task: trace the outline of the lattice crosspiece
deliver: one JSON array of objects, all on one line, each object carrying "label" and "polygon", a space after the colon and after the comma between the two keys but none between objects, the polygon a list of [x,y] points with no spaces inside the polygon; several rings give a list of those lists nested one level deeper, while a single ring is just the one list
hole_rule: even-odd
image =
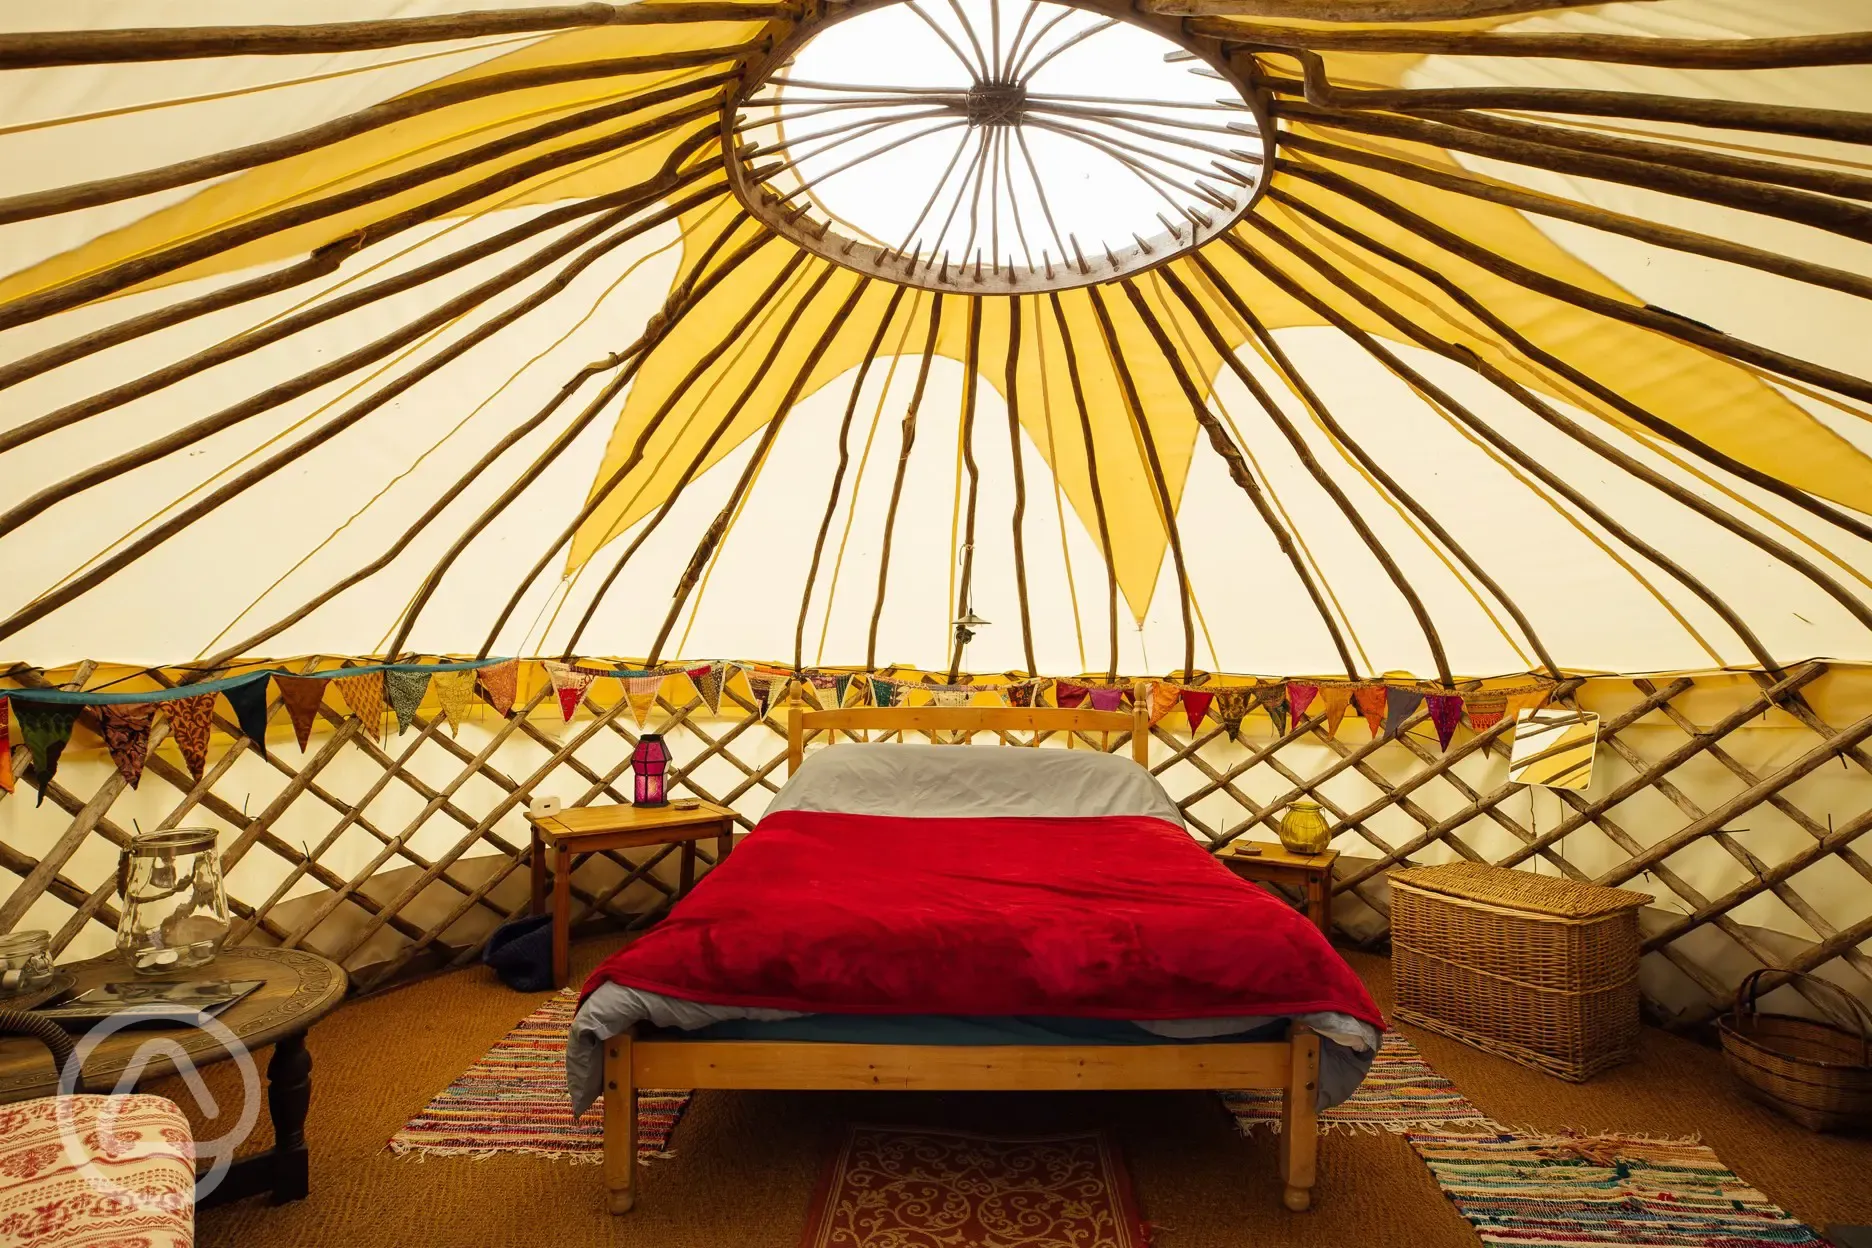
[{"label": "lattice crosspiece", "polygon": [[[1808,663],[1783,675],[1572,679],[1556,695],[1602,715],[1600,772],[1589,792],[1530,791],[1505,781],[1509,720],[1478,734],[1463,729],[1443,753],[1421,709],[1396,737],[1372,736],[1356,715],[1331,735],[1319,709],[1281,730],[1256,714],[1235,743],[1213,722],[1191,733],[1178,710],[1152,728],[1152,770],[1175,798],[1193,834],[1216,850],[1244,837],[1273,840],[1286,804],[1304,796],[1321,804],[1343,855],[1337,881],[1343,937],[1381,941],[1389,868],[1453,860],[1496,863],[1650,892],[1657,900],[1645,913],[1646,988],[1660,1017],[1688,1027],[1726,1009],[1747,970],[1823,971],[1851,988],[1872,985],[1872,866],[1856,843],[1872,829],[1872,671]],[[417,968],[471,961],[487,931],[526,906],[527,834],[521,812],[532,794],[552,791],[571,804],[628,801],[628,758],[637,738],[625,695],[597,682],[572,723],[562,724],[541,683],[507,721],[487,715],[457,742],[434,716],[418,712],[407,735],[378,746],[354,719],[329,708],[307,754],[297,756],[289,735],[271,742],[266,759],[232,744],[238,727],[226,720],[200,784],[156,750],[136,803],[163,827],[206,820],[222,828],[239,939],[313,948],[351,963],[366,991]],[[0,843],[0,867],[17,882],[0,894],[0,926],[52,925],[56,950],[96,949],[116,920],[107,847],[125,843],[123,785],[106,763],[74,759],[48,789],[48,808],[34,819],[24,801],[31,761],[15,749],[23,788],[0,811],[15,831]],[[732,807],[749,828],[786,775],[784,703],[767,714],[730,688],[713,717],[699,698],[658,700],[654,721],[672,750],[671,788]],[[629,926],[649,922],[673,897],[668,849],[574,861],[575,918]],[[1129,733],[1079,734],[1070,746],[1129,752]],[[78,776],[106,777],[88,798],[67,787]],[[274,787],[259,809],[244,810],[264,775]],[[1065,745],[1000,733],[1003,744]]]}]

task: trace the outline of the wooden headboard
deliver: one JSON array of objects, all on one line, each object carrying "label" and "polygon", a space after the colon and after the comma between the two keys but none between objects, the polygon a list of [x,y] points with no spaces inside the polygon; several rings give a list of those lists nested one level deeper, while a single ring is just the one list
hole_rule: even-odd
[{"label": "wooden headboard", "polygon": [[800,767],[807,735],[827,731],[841,731],[997,733],[1020,732],[1070,732],[1131,733],[1131,755],[1140,765],[1148,765],[1149,725],[1145,709],[1141,704],[1132,711],[1071,710],[1051,707],[861,707],[815,710],[794,703],[788,713],[788,774]]}]

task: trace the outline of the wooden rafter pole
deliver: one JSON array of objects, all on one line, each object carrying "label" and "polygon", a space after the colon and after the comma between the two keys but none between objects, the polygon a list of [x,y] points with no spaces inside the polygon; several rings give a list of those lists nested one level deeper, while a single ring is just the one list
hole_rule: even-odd
[{"label": "wooden rafter pole", "polygon": [[1872,63],[1872,32],[1750,39],[1693,39],[1589,33],[1500,33],[1490,30],[1431,31],[1415,30],[1341,30],[1282,26],[1261,22],[1243,23],[1220,18],[1196,18],[1186,24],[1192,33],[1259,48],[1294,49],[1323,52],[1547,58],[1667,68],[1713,70],[1760,70]]},{"label": "wooden rafter pole", "polygon": [[1187,678],[1194,675],[1194,629],[1191,592],[1175,509],[1149,420],[1128,365],[1123,356],[1113,324],[1099,288],[1095,285],[1086,287],[1106,350],[1119,382],[1122,400],[1140,442],[1176,570],[1183,635],[1183,675]]},{"label": "wooden rafter pole", "polygon": [[[1212,447],[1223,460],[1231,479],[1249,498],[1259,516],[1300,581],[1337,650],[1348,678],[1357,679],[1359,675],[1357,663],[1315,580],[1304,563],[1290,535],[1268,503],[1267,498],[1229,434],[1208,407],[1206,399],[1133,279],[1123,278],[1120,284],[1166,362]],[[1439,641],[1433,648],[1439,674],[1446,685],[1454,682]]]},{"label": "wooden rafter pole", "polygon": [[[1264,276],[1361,346],[1390,372],[1439,407],[1579,510],[1622,544],[1665,571],[1715,612],[1764,668],[1780,676],[1782,667],[1733,607],[1675,560],[1616,520],[1590,498],[1440,388],[1323,299],[1318,297],[1231,232],[1221,237]],[[1330,281],[1336,270],[1315,266]]]},{"label": "wooden rafter pole", "polygon": [[0,69],[22,69],[68,65],[143,62],[217,57],[299,55],[356,51],[428,43],[603,26],[722,21],[796,19],[802,10],[795,4],[752,2],[746,3],[592,3],[308,25],[248,25],[136,28],[105,30],[22,32],[0,36]]},{"label": "wooden rafter pole", "polygon": [[1389,23],[1458,21],[1536,13],[1575,8],[1595,7],[1605,0],[1144,0],[1145,10],[1164,16],[1231,16],[1305,19],[1318,22]]},{"label": "wooden rafter pole", "polygon": [[[270,626],[217,653],[229,657],[255,652],[257,647],[345,591],[389,566],[443,511],[508,450],[540,426],[592,378],[628,365],[626,376],[612,380],[507,487],[501,497],[459,535],[452,551],[456,556],[509,503],[533,483],[621,391],[651,348],[676,324],[692,302],[693,286],[686,282],[675,288],[639,338],[625,349],[583,366],[532,416],[514,426],[429,506],[393,543],[382,552]],[[743,212],[722,233],[724,240],[747,216]],[[674,215],[682,211],[677,204],[665,210]]]},{"label": "wooden rafter pole", "polygon": [[864,384],[908,287],[893,283],[890,298],[858,367],[837,437],[839,457],[828,494],[827,504],[814,545],[802,595],[794,642],[793,667],[796,673],[803,667],[803,637],[817,575],[851,458],[849,437]]},{"label": "wooden rafter pole", "polygon": [[1089,491],[1092,499],[1101,556],[1105,565],[1108,595],[1109,656],[1107,680],[1116,683],[1119,658],[1119,592],[1108,517],[1100,481],[1094,435],[1071,334],[1058,291],[1047,294],[1058,330],[1086,459]]},{"label": "wooden rafter pole", "polygon": [[583,269],[600,258],[613,243],[602,239],[575,258],[538,289],[310,433],[251,466],[55,590],[51,590],[0,623],[0,637],[4,637],[80,597],[180,531],[344,431],[457,358],[461,357],[562,292]]},{"label": "wooden rafter pole", "polygon": [[704,66],[762,51],[764,40],[737,45],[540,66],[482,76],[409,92],[295,133],[143,171],[0,198],[0,224],[83,209],[189,185],[308,153],[424,114],[488,96],[556,84]]},{"label": "wooden rafter pole", "polygon": [[[674,388],[640,434],[630,456],[587,501],[517,585],[493,623],[477,656],[484,657],[491,651],[501,631],[526,592],[616,486],[639,462],[652,434],[684,394],[763,312],[765,303],[777,295],[805,257],[805,252],[794,252],[755,302],[746,308],[725,336],[696,362],[682,383]],[[680,289],[685,296],[680,308],[684,313],[700,306],[708,293],[743,260],[776,238],[763,227],[757,235],[734,253],[713,274],[685,290],[731,232],[720,234]],[[434,567],[409,608],[392,651],[399,649],[424,605],[466,546],[460,542]],[[633,363],[632,376],[667,337],[678,318],[666,318],[647,348]],[[508,500],[502,499],[483,513],[482,522],[491,523]],[[604,402],[615,396],[616,390],[609,388]]]},{"label": "wooden rafter pole", "polygon": [[[1007,411],[1014,499],[1011,520],[1012,551],[1024,657],[1028,675],[1038,675],[1034,648],[1024,549],[1024,520],[1026,509],[1026,491],[1019,393],[1019,368],[1022,333],[1021,296],[1008,298],[1009,327],[1006,342],[1006,360],[1004,387]],[[1030,5],[1028,15],[1034,11]]]},{"label": "wooden rafter pole", "polygon": [[[1200,251],[1189,256],[1211,290],[1220,294],[1236,316],[1247,326],[1275,366],[1336,443],[1340,445],[1368,472],[1377,486],[1408,510],[1511,616],[1547,670],[1557,679],[1563,674],[1522,609],[1440,521],[1352,437],[1233,286]],[[1302,436],[1280,412],[1280,407],[1231,351],[1224,354],[1264,408],[1281,425],[1291,445],[1305,445]],[[1394,574],[1394,582],[1410,602],[1416,591],[1404,591],[1408,582],[1400,568]],[[1420,627],[1430,625],[1426,607],[1419,617]],[[1331,479],[1322,467],[1316,479]]]},{"label": "wooden rafter pole", "polygon": [[[294,203],[107,266],[87,274],[0,305],[0,329],[26,324],[117,293],[280,232],[354,210],[517,153],[524,153],[552,140],[717,86],[730,76],[725,74],[659,89],[556,119],[333,194]],[[357,230],[357,246],[367,246],[557,168],[622,148],[716,114],[724,98],[718,89],[710,97],[672,109],[645,122],[534,155]],[[700,126],[678,149],[683,156],[717,135],[714,127]]]},{"label": "wooden rafter pole", "polygon": [[885,604],[889,573],[892,540],[904,482],[917,431],[917,420],[939,334],[943,300],[942,292],[935,292],[931,301],[928,329],[913,390],[902,421],[899,459],[886,515],[881,545],[877,591],[868,633],[865,668],[872,671],[876,668],[877,639]]},{"label": "wooden rafter pole", "polygon": [[[1390,247],[1317,206],[1276,186],[1268,191],[1269,198],[1296,211],[1360,247],[1429,281],[1529,360],[1614,408],[1646,429],[1714,465],[1866,540],[1872,540],[1872,525],[1715,448],[1675,424],[1665,420],[1537,345],[1482,303],[1463,284],[1441,270]],[[1318,183],[1331,188],[1339,179],[1333,174]],[[1420,236],[1436,242],[1436,234],[1420,231]],[[1472,252],[1470,256],[1494,253]]]},{"label": "wooden rafter pole", "polygon": [[[717,546],[726,534],[731,521],[817,365],[837,337],[872,280],[862,273],[804,358],[769,419],[761,437],[723,507],[708,526],[676,588],[668,615],[646,657],[646,666],[656,666],[679,613]],[[836,270],[828,267],[826,274],[801,298],[800,314]],[[666,506],[672,506],[683,485],[677,486]],[[698,454],[698,463],[712,447],[707,444]],[[791,325],[779,335],[782,340],[789,338]],[[723,421],[723,430],[734,420],[732,414]],[[599,597],[595,597],[588,616],[596,610]],[[684,484],[692,478],[686,473]]]},{"label": "wooden rafter pole", "polygon": [[1561,412],[1474,351],[1428,332],[1330,261],[1263,217],[1254,217],[1254,225],[1417,344],[1471,369],[1551,426],[1607,462],[1784,564],[1837,602],[1872,633],[1872,608],[1833,576],[1791,548],[1662,474]]},{"label": "wooden rafter pole", "polygon": [[[963,619],[968,613],[971,594],[980,474],[974,451],[974,433],[979,384],[981,325],[983,302],[981,297],[970,297],[967,306],[968,311],[959,433],[962,455],[969,482],[964,528],[961,565],[953,620]],[[947,678],[950,683],[957,682],[964,643],[958,631],[954,640]]]}]

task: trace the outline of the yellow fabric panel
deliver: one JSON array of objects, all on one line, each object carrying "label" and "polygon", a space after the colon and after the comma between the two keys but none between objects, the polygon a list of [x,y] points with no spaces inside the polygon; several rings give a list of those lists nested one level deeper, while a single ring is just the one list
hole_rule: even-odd
[{"label": "yellow fabric panel", "polygon": [[[18,298],[291,204],[325,197],[629,94],[721,71],[721,65],[573,82],[499,93],[420,115],[302,155],[266,164],[210,185],[182,201],[0,280],[0,302]],[[534,147],[347,212],[273,234],[132,288],[145,289],[303,256],[327,243],[494,172],[542,154],[634,126],[685,105],[684,99],[563,136],[547,147]],[[553,36],[426,85],[424,89],[537,66],[733,45],[751,39],[763,28],[760,22],[597,28]],[[605,193],[645,179],[659,167],[688,126],[567,179],[567,165],[539,175],[543,199],[558,201]],[[695,126],[716,124],[706,117]]]}]

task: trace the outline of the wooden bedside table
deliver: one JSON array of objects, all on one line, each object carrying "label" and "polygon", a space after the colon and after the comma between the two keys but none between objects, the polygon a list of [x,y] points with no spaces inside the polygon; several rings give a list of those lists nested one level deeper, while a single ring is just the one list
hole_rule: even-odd
[{"label": "wooden bedside table", "polygon": [[[1257,842],[1238,842],[1218,854],[1219,859],[1244,879],[1255,882],[1289,885],[1302,889],[1308,916],[1321,932],[1331,938],[1331,882],[1333,866],[1340,853],[1336,850],[1329,849],[1320,854],[1310,856],[1291,853],[1281,845]],[[1237,853],[1237,847],[1243,844],[1251,845],[1260,852],[1252,854]]]},{"label": "wooden bedside table", "polygon": [[571,859],[574,854],[672,844],[682,845],[678,897],[687,893],[695,883],[696,841],[715,838],[718,865],[730,853],[736,816],[731,810],[705,802],[692,809],[619,805],[577,807],[539,818],[530,815],[532,876],[531,913],[545,913],[548,852],[552,858],[553,978],[556,986],[563,986],[569,974],[569,943]]}]

